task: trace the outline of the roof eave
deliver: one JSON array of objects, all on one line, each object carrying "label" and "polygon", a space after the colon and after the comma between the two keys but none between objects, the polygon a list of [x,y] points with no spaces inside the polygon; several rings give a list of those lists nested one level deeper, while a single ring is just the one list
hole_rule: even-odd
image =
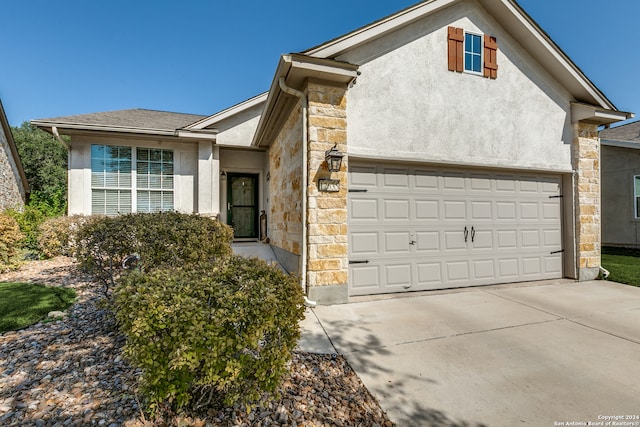
[{"label": "roof eave", "polygon": [[571,103],[571,115],[572,123],[586,123],[599,125],[607,125],[619,122],[633,118],[636,114],[629,112],[624,112],[616,110],[610,110],[587,104],[579,103]]},{"label": "roof eave", "polygon": [[316,58],[300,54],[290,54],[281,56],[267,97],[265,101],[265,106],[259,122],[251,146],[269,145],[275,131],[279,129],[286,117],[285,113],[297,103],[298,99],[290,95],[285,94],[280,87],[279,83],[280,77],[284,78],[286,85],[299,90],[303,90],[305,83],[308,79],[316,79],[328,82],[348,86],[358,75],[358,66],[351,64],[323,58]]},{"label": "roof eave", "polygon": [[120,126],[98,125],[91,124],[71,123],[54,122],[38,120],[32,120],[30,124],[45,130],[50,133],[52,128],[55,127],[61,130],[93,131],[96,132],[110,132],[136,134],[169,136],[174,136],[176,130],[128,127]]}]

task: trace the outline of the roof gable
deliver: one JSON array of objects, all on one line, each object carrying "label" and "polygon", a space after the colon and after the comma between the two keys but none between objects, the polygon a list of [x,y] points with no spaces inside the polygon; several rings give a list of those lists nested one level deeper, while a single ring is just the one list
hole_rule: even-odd
[{"label": "roof gable", "polygon": [[[515,0],[474,0],[490,13],[517,42],[570,92],[576,101],[593,105],[609,110],[618,111],[615,106],[586,76],[580,69],[520,6]],[[349,33],[303,52],[304,55],[320,58],[340,59],[341,56],[357,47],[370,42],[453,5],[465,0],[426,0],[415,5]]]},{"label": "roof gable", "polygon": [[7,117],[3,106],[0,99],[0,126],[4,134],[10,150],[10,153],[17,169],[22,186],[22,190],[26,193],[30,192],[29,186],[20,157],[19,156]]}]

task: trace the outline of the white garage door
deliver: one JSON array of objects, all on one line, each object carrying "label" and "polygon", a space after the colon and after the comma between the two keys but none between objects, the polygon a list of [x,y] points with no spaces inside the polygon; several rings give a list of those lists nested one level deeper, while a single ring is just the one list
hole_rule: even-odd
[{"label": "white garage door", "polygon": [[352,162],[349,167],[349,283],[351,295],[360,295],[483,285],[557,278],[562,278],[561,177],[557,175],[495,172],[461,169],[449,169]]}]

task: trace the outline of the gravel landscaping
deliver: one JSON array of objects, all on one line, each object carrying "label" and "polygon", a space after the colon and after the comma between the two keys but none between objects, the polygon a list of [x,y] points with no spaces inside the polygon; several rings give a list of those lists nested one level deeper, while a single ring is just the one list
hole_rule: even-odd
[{"label": "gravel landscaping", "polygon": [[136,390],[137,373],[120,354],[125,339],[118,333],[109,313],[96,304],[101,297],[87,277],[76,270],[71,259],[57,258],[52,260],[28,262],[20,271],[0,275],[0,281],[31,282],[75,288],[80,299],[62,320],[41,322],[19,331],[12,331],[0,335],[0,426],[75,426],[96,425],[108,427],[169,425],[222,426],[393,426],[390,421],[350,367],[344,358],[298,352],[294,356],[290,375],[284,380],[280,398],[257,406],[248,414],[244,408],[206,409],[199,413],[161,414],[156,420],[149,420],[141,409]]}]

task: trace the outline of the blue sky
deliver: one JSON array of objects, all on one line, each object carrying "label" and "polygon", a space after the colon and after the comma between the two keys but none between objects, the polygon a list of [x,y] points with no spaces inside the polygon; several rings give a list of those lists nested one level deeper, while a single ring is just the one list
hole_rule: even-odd
[{"label": "blue sky", "polygon": [[[209,115],[268,90],[280,54],[305,50],[411,5],[416,0],[328,0],[313,2],[302,0],[252,0],[242,1],[186,0],[10,0],[2,2],[0,81],[0,95],[11,124],[15,126],[32,119],[132,108],[143,108]],[[522,6],[620,110],[640,113],[640,85],[637,78],[640,61],[638,50],[637,19],[640,15],[640,0],[518,0]]]}]

